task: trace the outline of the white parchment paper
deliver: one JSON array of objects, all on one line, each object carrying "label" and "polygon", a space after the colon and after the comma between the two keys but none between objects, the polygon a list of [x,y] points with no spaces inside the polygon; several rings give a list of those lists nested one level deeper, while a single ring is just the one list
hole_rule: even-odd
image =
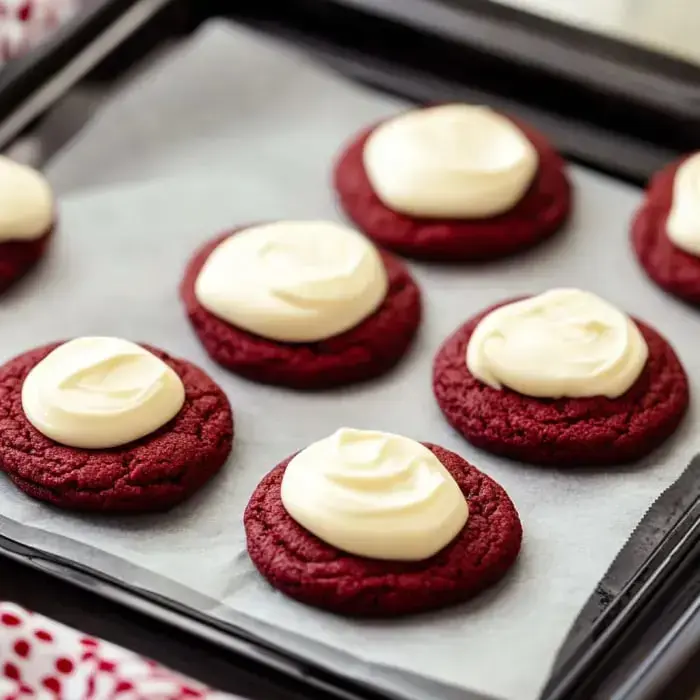
[{"label": "white parchment paper", "polygon": [[[208,26],[165,60],[121,87],[78,138],[56,158],[47,171],[61,198],[61,234],[42,269],[0,302],[1,360],[49,340],[84,334],[112,334],[159,345],[206,368],[227,392],[235,411],[237,435],[233,453],[221,476],[186,504],[167,514],[141,517],[89,517],[60,512],[22,496],[6,480],[0,480],[0,511],[27,540],[148,588],[154,572],[219,601],[209,612],[235,619],[253,630],[262,621],[276,628],[274,640],[350,674],[405,691],[411,685],[381,674],[387,666],[510,700],[531,700],[541,689],[557,649],[576,614],[652,500],[679,475],[699,446],[693,410],[678,434],[665,447],[634,468],[565,472],[502,461],[472,448],[447,427],[431,395],[431,360],[441,341],[471,314],[502,298],[567,284],[588,288],[656,326],[674,343],[693,380],[700,375],[700,315],[657,291],[638,268],[628,244],[628,221],[641,196],[637,190],[573,167],[577,211],[568,229],[543,247],[505,262],[466,268],[411,265],[425,292],[425,322],[414,350],[394,373],[369,386],[316,394],[300,394],[251,384],[221,370],[208,359],[189,329],[176,292],[181,273],[194,247],[224,228],[251,221],[299,217],[340,219],[329,184],[330,162],[343,142],[359,128],[400,108],[399,103],[349,83],[281,47],[226,24]],[[281,459],[341,425],[394,431],[456,450],[505,486],[520,511],[525,533],[521,559],[503,583],[468,604],[440,613],[396,621],[350,621],[300,606],[269,589],[248,562],[240,516],[258,480]]]}]

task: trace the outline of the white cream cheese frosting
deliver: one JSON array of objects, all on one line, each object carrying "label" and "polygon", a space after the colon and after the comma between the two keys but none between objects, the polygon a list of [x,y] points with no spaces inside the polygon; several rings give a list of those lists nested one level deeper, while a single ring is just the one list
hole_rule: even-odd
[{"label": "white cream cheese frosting", "polygon": [[544,398],[604,396],[614,398],[624,394],[637,380],[647,361],[648,347],[636,324],[624,313],[592,293],[576,289],[553,289],[542,294],[503,306],[491,312],[478,323],[469,341],[466,354],[467,367],[472,374],[487,385],[500,390],[504,386],[525,395]]},{"label": "white cream cheese frosting", "polygon": [[154,432],[178,414],[185,400],[185,387],[175,371],[146,349],[126,340],[107,337],[80,337],[57,347],[29,372],[22,386],[22,406],[28,420],[39,431],[56,442],[76,448],[103,449],[123,445]]},{"label": "white cream cheese frosting", "polygon": [[672,202],[666,224],[667,235],[677,247],[694,256],[700,256],[700,153],[696,153],[684,161],[676,171],[673,185]]},{"label": "white cream cheese frosting", "polygon": [[50,186],[41,173],[29,167],[14,161],[4,156],[0,156],[0,242],[14,240],[19,241],[36,239],[47,233],[53,222],[54,212],[54,200]]},{"label": "white cream cheese frosting", "polygon": [[458,485],[444,466],[426,447],[408,438],[389,433],[342,428],[298,453],[288,464],[282,481],[281,496],[284,507],[293,519],[322,540],[346,552],[375,559],[413,561],[429,558],[450,543],[465,525],[468,517],[467,502]]},{"label": "white cream cheese frosting", "polygon": [[463,104],[451,104],[414,110],[385,122],[375,129],[365,143],[363,154],[364,167],[374,191],[386,206],[400,213],[417,217],[471,219],[490,218],[510,210],[522,199],[535,177],[539,163],[538,153],[524,133],[509,120],[487,107]]},{"label": "white cream cheese frosting", "polygon": [[385,268],[377,249],[363,236],[351,229],[332,222],[318,221],[283,221],[254,227],[235,233],[219,245],[208,258],[195,283],[195,294],[201,305],[213,314],[235,326],[269,339],[286,342],[313,342],[334,336],[354,327],[377,310],[387,294],[388,280]]}]

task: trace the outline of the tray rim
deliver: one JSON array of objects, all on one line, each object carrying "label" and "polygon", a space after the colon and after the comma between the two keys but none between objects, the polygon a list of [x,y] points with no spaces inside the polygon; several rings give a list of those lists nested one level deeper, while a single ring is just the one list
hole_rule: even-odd
[{"label": "tray rim", "polygon": [[[4,98],[15,99],[26,90],[30,91],[42,85],[42,76],[47,64],[57,56],[67,57],[71,53],[67,48],[69,42],[77,40],[76,47],[123,15],[129,9],[141,3],[145,0],[106,0],[95,9],[95,15],[91,15],[75,25],[69,25],[55,40],[59,45],[46,45],[43,51],[29,57],[26,64],[14,66],[13,72],[3,77],[9,79],[12,90],[6,91],[4,83],[0,75],[0,113],[2,113]],[[60,571],[61,567],[46,565],[46,558],[54,556],[36,551],[32,553],[18,553],[7,546],[7,542],[3,542],[0,547],[7,556],[11,556],[31,566],[63,579],[75,585],[89,587],[94,591],[94,584],[88,584]],[[95,592],[104,597],[139,609],[139,604],[143,605],[144,597],[142,593],[133,591],[122,585],[122,595],[111,592],[103,585]],[[248,641],[248,648],[238,649],[233,653],[238,653],[259,656],[261,650],[257,643]],[[362,687],[360,695],[347,695],[347,692],[337,697],[366,698],[375,697],[370,694],[364,694],[370,690]],[[280,661],[267,647],[266,663],[279,666]],[[166,615],[156,615],[151,609],[151,614],[170,624],[177,624]],[[160,601],[148,601],[162,611],[166,610]],[[305,679],[314,682],[308,674],[301,670]],[[124,602],[124,590],[128,595],[130,602]],[[162,0],[163,6],[175,0]],[[116,15],[111,14],[116,8],[120,8]],[[387,697],[385,694],[376,697]],[[480,4],[471,2],[467,4]],[[483,0],[478,1],[483,4]],[[94,572],[89,573],[94,576]]]},{"label": "tray rim", "polygon": [[[567,109],[586,114],[586,118],[600,125],[607,124],[618,109],[627,116],[625,128],[641,118],[653,120],[648,125],[656,143],[678,143],[676,136],[659,128],[671,125],[700,148],[697,126],[700,122],[700,66],[670,55],[612,37],[569,25],[513,7],[488,0],[409,0],[399,3],[388,0],[325,0],[325,15],[329,25],[334,12],[359,13],[376,20],[382,18],[453,44],[476,55],[489,58],[491,69],[518,66],[518,77],[537,81],[538,87],[569,89],[564,100],[558,93],[545,107],[553,112]],[[264,4],[277,14],[290,4],[312,16],[308,0],[289,2],[270,0]],[[202,11],[226,15],[226,0],[204,0]],[[607,109],[602,115],[587,106],[591,100]]]},{"label": "tray rim", "polygon": [[182,0],[99,0],[71,19],[53,35],[28,54],[4,65],[0,70],[0,148],[6,148],[27,127],[56,103],[84,76],[162,9],[174,5]]}]

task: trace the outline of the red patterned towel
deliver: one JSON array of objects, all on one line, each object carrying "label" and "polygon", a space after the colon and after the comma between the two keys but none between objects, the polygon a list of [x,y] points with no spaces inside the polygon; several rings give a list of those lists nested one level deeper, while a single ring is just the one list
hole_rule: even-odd
[{"label": "red patterned towel", "polygon": [[0,0],[0,64],[12,58],[18,57],[39,43],[74,15],[79,10],[80,0]]},{"label": "red patterned towel", "polygon": [[153,662],[107,642],[86,635],[10,603],[0,603],[0,700],[23,700],[31,698],[45,700],[237,700],[233,696],[213,691]]}]

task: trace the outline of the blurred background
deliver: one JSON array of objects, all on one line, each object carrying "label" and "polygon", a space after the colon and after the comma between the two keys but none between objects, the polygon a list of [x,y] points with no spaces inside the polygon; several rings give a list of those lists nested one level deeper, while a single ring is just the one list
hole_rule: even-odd
[{"label": "blurred background", "polygon": [[496,2],[539,14],[552,19],[574,25],[658,50],[700,64],[700,43],[697,38],[700,27],[700,3],[696,0],[495,0]]}]

